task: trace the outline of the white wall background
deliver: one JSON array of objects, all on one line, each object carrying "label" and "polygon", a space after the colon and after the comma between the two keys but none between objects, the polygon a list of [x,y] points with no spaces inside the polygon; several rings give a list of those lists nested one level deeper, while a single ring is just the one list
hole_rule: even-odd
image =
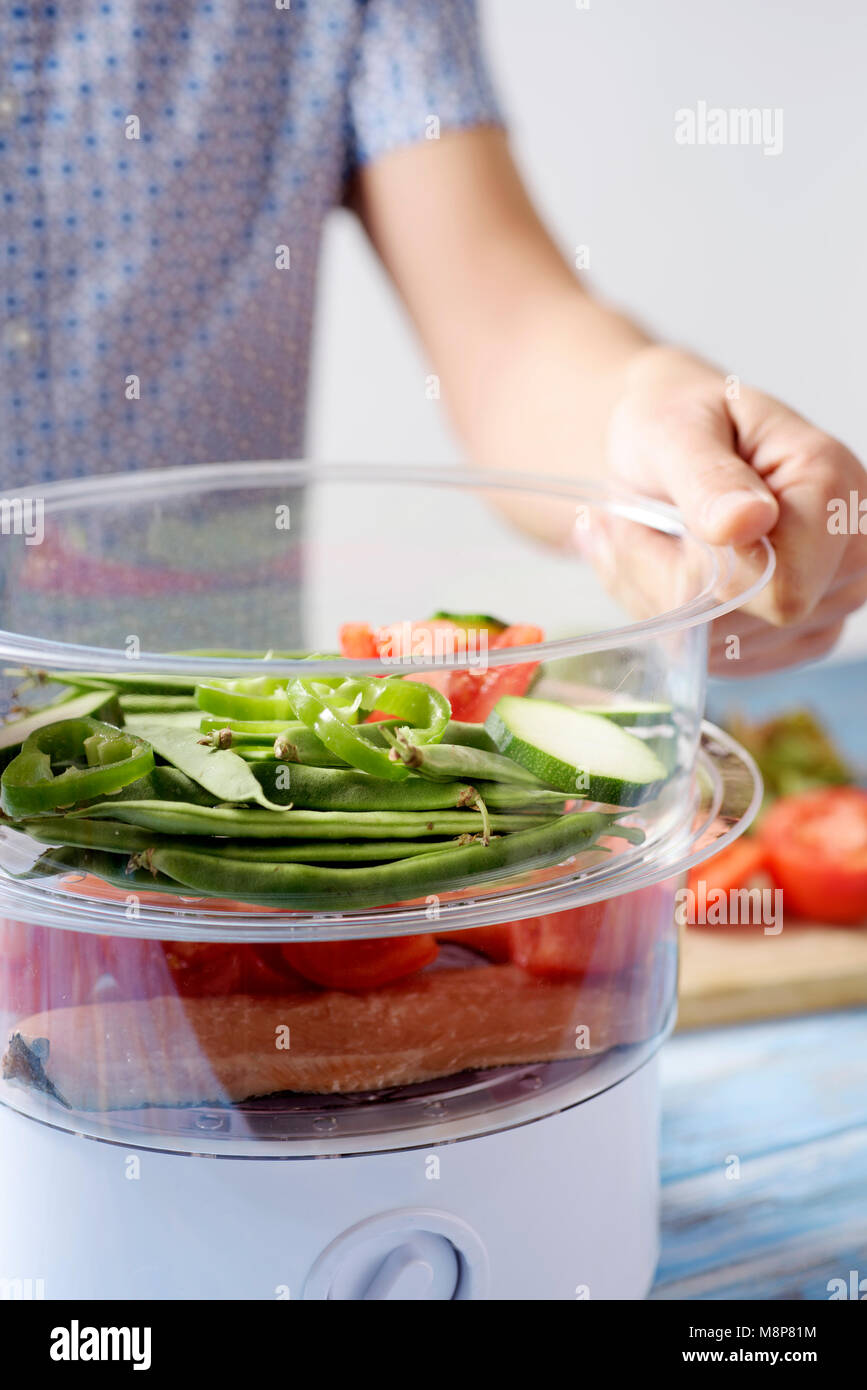
[{"label": "white wall background", "polygon": [[[867,457],[865,397],[867,278],[867,123],[864,112],[867,9],[857,0],[589,0],[589,10],[570,0],[481,0],[490,59],[510,123],[514,147],[539,206],[565,249],[589,246],[591,278],[601,291],[636,314],[657,333],[707,354],[730,371],[781,396]],[[314,457],[345,460],[448,461],[459,456],[438,405],[425,399],[425,366],[392,292],[350,216],[336,216],[326,238],[308,451]],[[775,158],[754,147],[682,146],[674,141],[674,111],[704,100],[709,106],[783,108],[783,149]],[[849,624],[843,651],[867,650],[867,613]]]}]

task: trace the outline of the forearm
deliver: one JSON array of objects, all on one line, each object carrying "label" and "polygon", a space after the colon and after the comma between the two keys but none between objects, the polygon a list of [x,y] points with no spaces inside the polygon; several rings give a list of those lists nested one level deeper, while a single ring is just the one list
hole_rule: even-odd
[{"label": "forearm", "polygon": [[473,460],[483,466],[598,478],[606,464],[606,437],[613,409],[622,394],[629,365],[650,341],[637,326],[574,283],[551,285],[548,291],[530,295],[501,333],[482,344],[458,373],[446,361],[441,370],[444,396],[453,421]]},{"label": "forearm", "polygon": [[542,224],[515,169],[502,132],[486,129],[445,137],[442,141],[396,152],[362,173],[353,199],[374,244],[402,296],[441,383],[443,400],[471,458],[483,465],[557,472],[596,472],[602,467],[604,434],[625,366],[649,341],[638,328],[591,296],[565,261]]}]

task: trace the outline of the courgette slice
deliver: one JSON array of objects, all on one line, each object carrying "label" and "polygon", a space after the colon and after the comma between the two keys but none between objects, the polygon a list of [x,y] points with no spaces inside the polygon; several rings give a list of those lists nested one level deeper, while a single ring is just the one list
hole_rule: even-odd
[{"label": "courgette slice", "polygon": [[487,614],[466,614],[456,613],[444,610],[437,610],[430,621],[448,621],[466,631],[473,631],[486,630],[494,634],[498,634],[505,631],[507,624],[499,619]]},{"label": "courgette slice", "polygon": [[503,696],[486,721],[486,728],[500,751],[558,790],[610,805],[634,806],[656,795],[667,776],[665,766],[650,746],[609,719],[550,701],[525,697]]},{"label": "courgette slice", "polygon": [[101,689],[83,692],[61,702],[53,702],[30,712],[26,716],[0,725],[0,749],[14,747],[24,743],[31,734],[61,720],[101,715],[109,722],[123,723],[114,690]]},{"label": "courgette slice", "polygon": [[621,704],[611,705],[600,704],[571,706],[580,712],[602,717],[613,723],[627,727],[638,727],[668,724],[673,721],[673,707],[669,704],[659,702],[636,700],[630,700]]}]

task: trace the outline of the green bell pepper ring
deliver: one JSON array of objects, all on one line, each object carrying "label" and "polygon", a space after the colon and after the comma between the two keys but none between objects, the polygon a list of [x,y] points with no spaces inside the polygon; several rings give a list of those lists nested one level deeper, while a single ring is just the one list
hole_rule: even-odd
[{"label": "green bell pepper ring", "polygon": [[298,718],[311,729],[330,751],[352,766],[382,778],[399,781],[411,774],[409,768],[390,759],[388,751],[372,742],[365,734],[363,727],[348,721],[357,719],[359,712],[380,711],[404,720],[413,727],[413,740],[419,743],[439,742],[450,719],[450,705],[443,695],[429,686],[396,678],[383,680],[362,678],[338,682],[296,679],[289,684],[288,693]]},{"label": "green bell pepper ring", "polygon": [[[125,731],[90,717],[80,717],[56,722],[36,731],[24,742],[21,751],[5,770],[0,781],[0,801],[6,814],[14,818],[49,812],[118,791],[148,773],[154,766],[154,754],[149,744]],[[61,773],[53,770],[60,765],[66,765]]]},{"label": "green bell pepper ring", "polygon": [[223,680],[214,678],[195,687],[195,697],[199,708],[211,714],[245,720],[271,720],[288,721],[294,717],[293,708],[287,697],[286,682],[276,678],[261,677],[253,679]]},{"label": "green bell pepper ring", "polygon": [[[214,677],[195,685],[195,697],[198,707],[207,713],[236,720],[255,721],[288,721],[294,718],[293,707],[287,693],[287,682],[285,678],[263,676],[252,678],[222,679]],[[344,677],[325,678],[325,683],[333,687],[349,684]],[[308,659],[311,663],[328,658],[308,653]]]}]

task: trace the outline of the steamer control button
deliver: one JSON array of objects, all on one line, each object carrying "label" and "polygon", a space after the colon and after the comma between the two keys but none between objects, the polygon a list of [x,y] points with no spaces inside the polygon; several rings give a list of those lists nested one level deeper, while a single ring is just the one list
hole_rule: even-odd
[{"label": "steamer control button", "polygon": [[308,1275],[303,1296],[305,1300],[394,1301],[446,1301],[485,1298],[487,1294],[488,1266],[486,1251],[476,1232],[459,1217],[433,1209],[405,1208],[369,1217],[339,1234],[319,1256]]},{"label": "steamer control button", "polygon": [[393,1249],[380,1264],[362,1295],[362,1300],[393,1300],[398,1301],[453,1300],[460,1278],[460,1261],[453,1245],[446,1238],[422,1233]]}]

